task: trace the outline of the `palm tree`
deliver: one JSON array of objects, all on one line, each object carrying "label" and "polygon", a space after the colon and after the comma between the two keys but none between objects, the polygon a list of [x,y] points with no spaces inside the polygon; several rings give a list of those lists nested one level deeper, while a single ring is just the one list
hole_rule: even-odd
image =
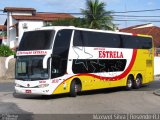
[{"label": "palm tree", "polygon": [[[85,28],[86,26],[87,28],[86,24],[86,20],[83,18],[74,18],[70,19],[66,19],[54,20],[53,21],[51,24],[51,25],[56,26],[72,26]],[[48,24],[47,26],[49,26]]]},{"label": "palm tree", "polygon": [[107,5],[103,2],[99,2],[99,0],[87,0],[86,3],[87,8],[85,9],[83,9],[81,10],[84,15],[84,17],[86,20],[88,24],[89,28],[100,29],[107,29],[114,30],[112,29],[116,26],[112,23],[111,11],[106,11],[105,9],[105,5]]}]

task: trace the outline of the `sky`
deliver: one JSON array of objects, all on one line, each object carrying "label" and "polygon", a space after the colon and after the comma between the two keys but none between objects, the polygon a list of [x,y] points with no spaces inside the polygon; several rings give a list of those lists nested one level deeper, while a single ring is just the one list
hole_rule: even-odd
[{"label": "sky", "polygon": [[[114,22],[119,28],[123,28],[135,25],[150,23],[160,27],[160,15],[160,10],[155,11],[139,12],[118,13],[116,12],[134,11],[145,10],[160,9],[160,0],[98,0],[105,3],[106,3],[106,5],[105,9],[109,11],[112,11],[114,16]],[[66,13],[80,13],[81,11],[81,9],[85,9],[87,7],[85,6],[86,0],[0,0],[0,9],[2,10],[6,7],[25,7],[34,8],[38,11],[36,12],[47,12]],[[0,24],[4,24],[5,18],[6,20],[6,15],[2,15],[4,14],[1,10],[0,13]],[[138,16],[159,16],[159,17],[136,17]],[[128,21],[116,21],[119,20],[123,20],[130,20]],[[135,17],[127,17],[125,16],[137,16]],[[131,20],[139,20],[137,21],[129,21]],[[115,16],[117,15],[124,15],[122,16]]]}]

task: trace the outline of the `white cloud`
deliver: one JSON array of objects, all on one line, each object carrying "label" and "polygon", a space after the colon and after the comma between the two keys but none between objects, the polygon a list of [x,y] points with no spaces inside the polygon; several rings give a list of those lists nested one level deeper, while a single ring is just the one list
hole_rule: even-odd
[{"label": "white cloud", "polygon": [[2,16],[1,14],[0,19],[0,25],[3,25],[5,23],[6,17],[7,16]]},{"label": "white cloud", "polygon": [[151,1],[150,1],[146,4],[148,5],[152,5],[155,4]]},{"label": "white cloud", "polygon": [[86,1],[78,0],[45,0],[45,3],[44,3],[46,6],[54,11],[55,10],[59,12],[75,12],[80,11],[80,8],[84,8],[85,2]]},{"label": "white cloud", "polygon": [[[45,3],[45,8],[51,9],[53,11],[57,10],[55,11],[57,12],[80,12],[80,9],[85,8],[85,4],[86,0],[45,0],[45,1],[43,0],[44,5]],[[98,1],[103,2],[107,4],[106,8],[109,4],[118,4],[124,0],[100,0]],[[42,2],[42,0],[34,0],[37,1]]]},{"label": "white cloud", "polygon": [[108,4],[115,3],[113,4],[118,4],[124,0],[99,0],[101,1]]}]

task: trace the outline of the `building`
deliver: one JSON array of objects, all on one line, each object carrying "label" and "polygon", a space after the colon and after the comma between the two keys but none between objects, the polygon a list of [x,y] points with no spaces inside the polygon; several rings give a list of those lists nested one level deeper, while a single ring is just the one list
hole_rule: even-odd
[{"label": "building", "polygon": [[4,43],[3,42],[3,39],[5,42],[6,38],[6,26],[4,25],[0,25],[0,44]]},{"label": "building", "polygon": [[137,34],[142,34],[151,35],[153,38],[155,49],[155,54],[156,56],[160,56],[160,27],[154,26],[155,25],[148,23],[150,24],[145,24],[133,26],[119,30],[122,32],[125,32]]},{"label": "building", "polygon": [[64,14],[48,13],[42,12],[44,13],[39,13],[33,8],[23,8],[9,7],[5,7],[3,11],[7,13],[7,19],[5,23],[5,24],[7,27],[7,40],[3,43],[9,46],[11,47],[9,48],[16,48],[19,44],[22,36],[25,30],[31,30],[45,26],[49,24],[55,20],[60,19],[64,19],[75,18],[72,15],[68,14]]}]

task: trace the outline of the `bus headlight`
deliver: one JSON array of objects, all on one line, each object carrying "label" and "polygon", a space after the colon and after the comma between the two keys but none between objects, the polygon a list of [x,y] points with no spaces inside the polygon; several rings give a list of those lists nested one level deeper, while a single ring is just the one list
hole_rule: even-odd
[{"label": "bus headlight", "polygon": [[37,87],[41,88],[48,87],[50,85],[48,84],[42,84]]},{"label": "bus headlight", "polygon": [[16,87],[20,87],[20,85],[19,84],[15,84]]}]

